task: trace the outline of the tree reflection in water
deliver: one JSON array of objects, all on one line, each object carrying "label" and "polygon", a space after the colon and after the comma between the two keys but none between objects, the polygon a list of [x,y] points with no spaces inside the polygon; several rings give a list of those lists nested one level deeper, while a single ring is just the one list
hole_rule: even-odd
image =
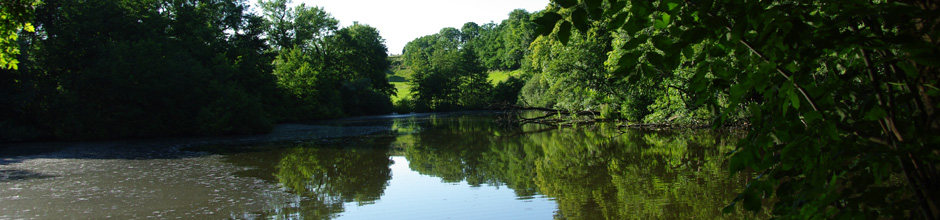
[{"label": "tree reflection in water", "polygon": [[391,171],[389,167],[392,163],[387,148],[356,147],[346,148],[315,146],[303,144],[294,148],[286,150],[276,168],[275,176],[278,182],[295,193],[301,196],[301,199],[288,207],[278,210],[278,215],[284,217],[310,219],[331,219],[344,211],[343,203],[355,202],[361,205],[373,203],[381,197],[391,177]]},{"label": "tree reflection in water", "polygon": [[285,151],[274,170],[277,181],[301,197],[295,204],[276,210],[277,216],[289,218],[324,219],[334,218],[344,211],[343,203],[355,202],[360,205],[371,204],[380,199],[391,177],[391,155],[404,155],[409,162],[409,168],[421,174],[440,178],[445,183],[465,182],[472,187],[492,186],[512,189],[519,200],[542,195],[553,198],[558,206],[555,219],[720,219],[767,218],[744,212],[726,216],[720,211],[736,196],[736,191],[746,183],[747,177],[729,175],[725,156],[739,136],[733,132],[698,130],[664,131],[622,130],[611,124],[600,124],[584,127],[555,128],[536,125],[515,125],[495,122],[493,117],[461,116],[400,119],[394,119],[392,135],[376,140],[362,139],[345,144],[366,145],[370,147],[326,147],[303,144]]},{"label": "tree reflection in water", "polygon": [[[446,182],[466,181],[474,187],[483,184],[511,187],[521,199],[540,194],[555,198],[558,204],[557,219],[684,219],[691,218],[714,219],[739,219],[745,216],[722,214],[721,209],[733,199],[738,188],[746,184],[746,177],[730,177],[724,154],[732,150],[737,137],[735,133],[702,130],[664,131],[621,130],[612,125],[600,124],[588,127],[552,128],[537,125],[515,126],[501,125],[486,119],[465,117],[454,119],[438,119],[422,125],[421,132],[412,134],[404,151],[412,169],[423,174],[440,177]],[[748,216],[761,218],[766,216]]]}]

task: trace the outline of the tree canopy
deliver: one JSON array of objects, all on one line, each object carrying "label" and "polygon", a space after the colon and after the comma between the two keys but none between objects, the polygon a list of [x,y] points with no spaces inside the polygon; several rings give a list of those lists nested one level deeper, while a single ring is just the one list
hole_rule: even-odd
[{"label": "tree canopy", "polygon": [[0,68],[5,69],[18,69],[18,61],[17,57],[20,53],[19,43],[18,41],[20,32],[34,32],[35,28],[32,23],[35,8],[41,4],[41,0],[12,0],[8,1],[0,2],[0,31]]},{"label": "tree canopy", "polygon": [[[709,110],[716,127],[739,119],[750,125],[748,136],[739,143],[730,163],[732,171],[755,170],[761,174],[734,200],[748,210],[760,211],[763,201],[774,201],[772,214],[787,218],[876,218],[883,217],[937,219],[940,196],[935,186],[938,179],[938,155],[940,120],[935,114],[938,107],[937,70],[940,38],[937,7],[929,1],[850,1],[837,3],[825,1],[770,1],[726,0],[687,1],[671,0],[641,1],[553,0],[547,12],[537,19],[541,34],[559,42],[562,46],[579,44],[582,35],[605,29],[614,39],[608,47],[607,70],[598,72],[623,83],[617,90],[628,91],[653,85],[679,92],[676,100],[692,108],[703,106]],[[655,103],[645,110],[662,110]],[[626,106],[645,100],[629,99]]]},{"label": "tree canopy", "polygon": [[[5,17],[11,12],[11,20],[3,19],[4,47],[21,51],[18,69],[0,68],[0,140],[19,140],[44,137],[71,139],[86,139],[205,134],[241,134],[267,132],[278,122],[391,112],[389,95],[394,92],[383,72],[389,68],[384,41],[375,28],[361,24],[339,28],[337,20],[321,8],[299,5],[290,9],[286,0],[259,1],[260,14],[251,13],[247,2],[240,0],[57,1],[50,0],[38,5],[30,1],[4,2],[2,8]],[[34,27],[36,32],[21,31]]]},{"label": "tree canopy", "polygon": [[488,71],[507,70],[517,70],[523,67],[525,55],[529,53],[529,44],[534,40],[535,24],[532,19],[535,14],[519,9],[509,13],[509,18],[498,24],[490,23],[481,25],[473,22],[466,23],[459,29],[451,27],[441,29],[439,33],[418,38],[406,44],[403,54],[403,64],[410,67],[415,73],[412,81],[414,94],[419,110],[449,110],[466,108],[475,109],[490,108],[498,104],[515,104],[523,82],[518,78],[513,78],[493,86],[487,81]]}]

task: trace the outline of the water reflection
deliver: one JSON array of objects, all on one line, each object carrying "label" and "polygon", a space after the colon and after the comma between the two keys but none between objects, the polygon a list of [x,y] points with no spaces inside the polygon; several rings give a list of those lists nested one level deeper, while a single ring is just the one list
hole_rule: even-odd
[{"label": "water reflection", "polygon": [[422,124],[421,131],[398,140],[408,140],[404,152],[413,170],[440,178],[447,182],[465,181],[473,185],[485,184],[506,186],[514,190],[518,197],[525,198],[540,194],[555,198],[559,206],[554,216],[559,219],[676,219],[681,218],[736,219],[742,216],[723,215],[720,210],[736,195],[736,189],[746,182],[741,178],[729,178],[724,156],[732,147],[735,134],[708,131],[654,131],[620,130],[610,125],[553,129],[535,125],[521,126],[508,126],[495,123],[491,120],[471,117],[438,119]]},{"label": "water reflection", "polygon": [[[372,204],[381,197],[391,177],[390,167],[393,163],[389,156],[389,148],[384,145],[380,147],[365,143],[373,142],[376,140],[347,140],[345,146],[306,143],[290,144],[277,144],[261,148],[274,148],[279,149],[274,151],[250,152],[230,156],[230,162],[241,163],[245,166],[258,167],[251,172],[242,173],[243,176],[264,176],[259,172],[267,172],[268,180],[276,182],[298,197],[284,204],[273,204],[272,209],[258,217],[262,219],[332,219],[345,211],[345,202],[360,205]],[[271,160],[272,155],[278,159]]]},{"label": "water reflection", "polygon": [[[426,177],[439,179],[438,186],[467,185],[459,192],[448,190],[435,193],[453,197],[480,189],[511,189],[512,199],[477,202],[513,205],[513,201],[535,200],[554,203],[555,210],[549,214],[559,219],[738,219],[744,216],[722,214],[721,210],[736,194],[736,190],[747,181],[742,178],[730,178],[724,156],[730,149],[736,134],[710,131],[653,131],[621,130],[612,125],[602,124],[585,127],[555,128],[537,125],[522,126],[495,122],[492,117],[460,116],[452,117],[397,118],[391,123],[392,133],[342,142],[332,145],[296,144],[278,152],[279,158],[273,168],[258,168],[272,173],[272,179],[299,197],[296,201],[276,208],[262,216],[268,218],[330,219],[342,216],[358,216],[359,210],[403,210],[399,200],[412,204],[426,204],[414,212],[432,212],[439,210],[473,211],[481,208],[457,202],[430,201],[427,194],[418,193],[421,189],[399,187],[418,184],[418,177],[408,177],[407,171],[392,171],[393,157],[403,156],[409,172],[415,172]],[[428,213],[397,213],[404,219]],[[450,218],[471,218],[465,214],[449,213]],[[515,217],[525,212],[516,209]],[[429,185],[421,185],[425,189],[435,188]],[[350,210],[350,206],[361,207]]]}]

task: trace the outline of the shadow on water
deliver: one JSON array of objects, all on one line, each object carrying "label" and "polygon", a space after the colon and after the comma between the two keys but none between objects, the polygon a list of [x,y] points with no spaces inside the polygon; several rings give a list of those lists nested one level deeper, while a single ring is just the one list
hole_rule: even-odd
[{"label": "shadow on water", "polygon": [[21,180],[38,179],[51,178],[56,176],[47,175],[26,170],[16,169],[12,169],[8,170],[4,169],[0,169],[0,183],[5,182]]},{"label": "shadow on water", "polygon": [[316,121],[304,124],[285,124],[277,125],[271,133],[262,135],[177,138],[156,138],[110,141],[56,142],[0,143],[0,165],[15,163],[28,159],[45,158],[68,159],[124,159],[135,160],[158,159],[177,159],[203,155],[199,154],[184,153],[188,151],[205,151],[211,153],[221,153],[242,150],[246,149],[224,149],[235,146],[263,145],[269,143],[285,143],[318,142],[324,144],[342,142],[341,138],[387,133],[392,127],[394,121],[404,119],[412,121],[418,121],[470,115],[487,115],[493,112],[475,112],[402,114],[370,116],[364,116],[330,120]]},{"label": "shadow on water", "polygon": [[180,138],[158,138],[110,141],[68,142],[0,143],[0,165],[6,165],[21,162],[25,160],[45,158],[56,159],[113,159],[136,160],[161,159],[178,159],[203,156],[207,153],[222,153],[246,150],[237,146],[257,146],[269,143],[290,142],[311,142],[326,143],[335,142],[341,138],[387,133],[391,125],[379,116],[373,116],[374,118],[366,120],[360,118],[350,122],[339,120],[324,121],[307,124],[280,124],[271,133],[262,135]]}]

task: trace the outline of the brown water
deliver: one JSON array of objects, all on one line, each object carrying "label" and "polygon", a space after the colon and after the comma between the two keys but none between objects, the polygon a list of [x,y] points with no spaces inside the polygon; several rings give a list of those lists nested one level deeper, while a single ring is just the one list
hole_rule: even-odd
[{"label": "brown water", "polygon": [[[709,131],[657,131],[623,130],[609,124],[563,128],[506,123],[489,114],[472,113],[361,118],[323,122],[318,125],[282,125],[274,134],[254,137],[153,140],[89,143],[21,144],[0,150],[0,219],[136,219],[140,218],[181,219],[694,219],[739,219],[743,216],[721,214],[721,210],[736,194],[735,190],[746,182],[742,177],[730,178],[724,160],[735,139],[732,134]],[[28,148],[39,152],[19,153]]]}]

